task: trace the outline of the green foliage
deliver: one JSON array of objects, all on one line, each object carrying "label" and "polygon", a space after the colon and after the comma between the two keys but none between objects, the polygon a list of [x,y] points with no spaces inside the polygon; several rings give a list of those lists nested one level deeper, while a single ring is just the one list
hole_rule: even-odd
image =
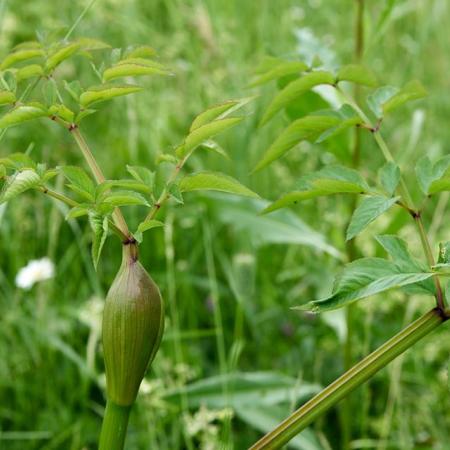
[{"label": "green foliage", "polygon": [[92,255],[93,263],[96,270],[98,265],[98,264],[104,244],[106,240],[108,232],[108,218],[92,211],[89,214],[89,221],[93,234],[92,251]]},{"label": "green foliage", "polygon": [[344,104],[343,106],[336,111],[330,111],[330,115],[331,115],[339,119],[338,124],[328,129],[321,134],[315,142],[320,143],[326,140],[334,137],[348,129],[354,127],[363,123],[362,119],[358,116],[354,109],[348,104]]},{"label": "green foliage", "polygon": [[370,192],[370,188],[367,183],[357,171],[338,165],[329,165],[318,171],[305,176],[300,181],[299,186],[299,190],[283,195],[280,199],[268,206],[264,211],[266,213],[309,199],[322,196],[332,195],[340,193],[355,194],[364,194]]},{"label": "green foliage", "polygon": [[[287,389],[294,399],[295,391],[316,381],[325,384],[342,373],[342,341],[346,326],[342,310],[316,317],[288,309],[310,298],[324,298],[334,274],[345,259],[344,237],[354,196],[323,196],[258,217],[268,201],[209,192],[199,195],[185,194],[186,208],[167,203],[157,217],[166,223],[164,230],[147,231],[139,253],[168,300],[173,291],[176,312],[146,385],[130,423],[129,447],[168,449],[222,447],[248,448],[262,433],[270,430],[306,399],[266,406],[259,403],[233,410],[231,419],[210,421],[194,436],[190,424],[223,412],[184,407],[181,401],[166,402],[167,393],[221,374],[218,341],[225,339],[226,373],[232,375],[275,367],[288,376]],[[338,62],[350,63],[352,8],[342,9],[341,2],[304,2],[300,9],[291,2],[241,2],[238,16],[227,2],[188,2],[182,6],[132,0],[125,7],[119,2],[96,2],[62,45],[81,41],[76,36],[101,30],[102,37],[117,46],[145,40],[159,47],[176,77],[140,76],[133,81],[118,78],[116,83],[135,83],[146,87],[127,102],[124,98],[80,109],[79,99],[85,88],[102,82],[103,74],[123,58],[155,58],[155,50],[145,45],[112,52],[104,43],[86,42],[51,73],[62,99],[51,104],[41,95],[47,82],[44,77],[45,55],[18,62],[3,71],[2,90],[22,103],[38,101],[63,121],[78,123],[108,179],[119,180],[127,177],[125,163],[138,165],[153,173],[152,195],[138,190],[153,205],[178,161],[171,149],[189,128],[189,118],[220,100],[247,95],[242,88],[254,81],[275,83],[260,90],[269,98],[254,101],[255,116],[199,145],[181,172],[180,179],[194,171],[223,171],[242,181],[258,158],[293,120],[341,105],[327,95],[335,89],[331,85],[302,94],[261,131],[254,125],[272,94],[311,70],[330,70],[337,81]],[[2,360],[0,365],[1,393],[6,405],[0,419],[3,443],[10,450],[95,447],[101,417],[102,364],[93,356],[98,348],[98,319],[106,286],[119,262],[113,246],[104,245],[100,283],[88,258],[85,219],[60,223],[68,210],[41,193],[25,194],[0,207],[2,264],[0,274]],[[421,77],[431,96],[372,124],[361,119],[361,175],[374,187],[377,171],[384,163],[368,128],[380,126],[379,134],[390,144],[414,203],[430,233],[432,252],[437,255],[436,243],[444,240],[448,214],[444,209],[446,194],[426,198],[411,168],[424,153],[435,163],[445,153],[447,140],[445,82],[447,59],[442,50],[449,16],[446,1],[433,8],[423,3],[388,1],[366,2],[364,63],[376,70],[380,84],[402,85],[408,77]],[[401,396],[389,369],[378,374],[376,382],[351,394],[353,443],[396,448],[446,446],[448,440],[444,378],[449,352],[445,328],[407,354],[400,367]],[[272,200],[295,189],[300,177],[332,163],[352,167],[353,129],[353,125],[333,136],[331,128],[291,151],[251,179],[251,187],[263,197]],[[59,165],[85,165],[67,131],[45,117],[8,130],[3,136],[0,172],[3,188],[16,171],[37,170],[37,162],[45,160],[50,168]],[[434,277],[424,281],[432,290],[419,289],[420,283],[406,286],[399,292],[383,292],[380,302],[353,307],[354,355],[360,355],[394,335],[408,320],[433,305]],[[3,49],[23,39],[35,39],[33,30],[49,28],[56,33],[39,33],[39,43],[20,45],[11,52],[35,48],[54,51],[55,36],[81,13],[82,5],[36,1],[23,8],[22,2],[4,2],[2,35]],[[400,270],[408,274],[429,271],[413,222],[406,211],[396,206],[372,225],[374,234],[382,230],[403,236],[420,268]],[[312,449],[341,447],[338,408],[292,441],[292,448]],[[26,292],[14,286],[14,276],[26,262],[46,254],[57,263],[56,277]],[[43,184],[73,199],[80,205],[70,211],[87,214],[95,206],[54,177]],[[355,240],[357,253],[380,256],[383,251],[366,232]],[[263,395],[282,391],[283,376],[273,372],[273,384],[251,378]],[[125,209],[134,230],[150,208],[138,205]],[[234,399],[241,391],[217,381],[217,399]],[[362,88],[358,105],[372,116],[364,98],[373,91],[367,86]],[[393,195],[379,173],[379,194]],[[11,157],[14,151],[26,151],[35,161]],[[154,162],[162,151],[175,165]],[[286,56],[291,60],[262,57],[265,51]],[[230,157],[227,161],[213,152],[222,146]],[[264,62],[253,79],[248,76],[262,58]],[[12,103],[4,103],[0,116],[9,113]],[[353,92],[350,82],[341,83],[347,95]],[[390,415],[390,408],[397,409],[401,399],[401,414]],[[384,398],[392,386],[388,411]],[[394,195],[403,195],[400,184]],[[205,261],[208,250],[214,256]]]},{"label": "green foliage", "polygon": [[96,189],[94,183],[88,174],[82,168],[75,166],[65,166],[60,168],[64,175],[71,183],[67,186],[76,192],[89,201],[94,201],[96,193]]},{"label": "green foliage", "polygon": [[382,104],[384,115],[391,111],[401,106],[405,103],[414,100],[422,98],[427,96],[427,92],[420,82],[415,80],[408,83],[401,89],[386,101]]},{"label": "green foliage", "polygon": [[227,118],[223,119],[219,119],[196,128],[192,131],[189,134],[186,138],[183,145],[177,153],[178,158],[183,158],[191,152],[202,143],[212,137],[234,126],[242,120],[242,118]]},{"label": "green foliage", "polygon": [[138,225],[137,231],[133,233],[133,235],[138,242],[142,242],[143,238],[143,233],[154,228],[156,228],[164,226],[164,223],[158,220],[152,219],[146,219]]},{"label": "green foliage", "polygon": [[5,186],[0,199],[0,203],[6,202],[24,192],[30,189],[35,187],[40,184],[41,180],[38,174],[34,170],[26,169],[14,175],[10,178]]},{"label": "green foliage", "polygon": [[139,166],[133,166],[127,165],[127,170],[134,178],[149,187],[149,191],[153,191],[154,184],[155,178],[155,173],[149,170],[148,168]]},{"label": "green foliage", "polygon": [[150,205],[144,196],[137,192],[129,190],[122,190],[109,193],[105,193],[101,195],[98,199],[103,205],[114,207],[134,205],[139,205],[150,206]]},{"label": "green foliage", "polygon": [[162,65],[153,61],[142,58],[125,58],[103,72],[103,82],[108,82],[117,79],[131,76],[156,75],[167,75],[170,73]]},{"label": "green foliage", "polygon": [[250,87],[255,87],[280,78],[304,72],[308,69],[308,65],[301,61],[286,61],[274,59],[267,61],[266,67],[263,67],[261,71],[256,71],[258,73],[250,84]]},{"label": "green foliage", "polygon": [[74,55],[80,48],[80,44],[76,42],[72,43],[64,44],[60,45],[56,45],[55,48],[50,51],[48,57],[46,58],[45,69],[47,73],[51,72],[59,65],[64,61]]},{"label": "green foliage", "polygon": [[381,118],[393,110],[410,101],[422,98],[426,96],[427,92],[419,81],[415,80],[406,84],[403,88],[399,89],[394,87],[388,86],[381,87],[368,98],[368,105],[377,118]]},{"label": "green foliage", "polygon": [[367,104],[369,108],[375,116],[375,117],[379,118],[383,117],[384,112],[383,109],[383,105],[399,91],[399,89],[395,87],[391,86],[381,86],[367,97]]},{"label": "green foliage", "polygon": [[356,236],[366,227],[372,222],[392,207],[401,197],[387,198],[383,196],[374,195],[364,198],[360,204],[355,210],[353,214],[347,230],[346,237],[347,240],[353,239]]},{"label": "green foliage", "polygon": [[45,52],[40,48],[38,43],[34,43],[35,45],[30,44],[30,48],[25,48],[25,47],[18,49],[18,48],[5,57],[2,62],[0,67],[3,70],[15,65],[20,62],[27,61],[31,59],[43,57]]},{"label": "green foliage", "polygon": [[15,94],[13,92],[7,91],[2,90],[1,92],[0,90],[0,105],[11,104],[13,104],[16,100]]},{"label": "green foliage", "polygon": [[266,151],[261,159],[256,166],[253,171],[256,172],[264,168],[271,163],[285,154],[301,141],[306,140],[314,141],[321,136],[325,130],[336,127],[341,122],[337,118],[327,115],[312,115],[297,120],[290,124]]},{"label": "green foliage", "polygon": [[207,190],[220,191],[249,197],[258,198],[259,196],[254,192],[249,189],[230,176],[225,175],[221,173],[209,172],[200,172],[189,175],[181,180],[179,186],[181,192],[187,192],[201,190]]},{"label": "green foliage", "polygon": [[391,161],[389,161],[380,169],[379,174],[380,182],[382,186],[388,195],[392,196],[395,192],[397,188],[400,181],[401,175],[399,167]]},{"label": "green foliage", "polygon": [[28,121],[38,118],[46,116],[48,113],[45,107],[41,104],[36,102],[26,104],[17,106],[9,112],[4,115],[0,118],[0,129],[9,127],[21,124]]},{"label": "green foliage", "polygon": [[337,74],[337,81],[347,81],[371,87],[376,87],[378,83],[375,74],[371,70],[366,67],[359,65],[352,64],[340,68]]},{"label": "green foliage", "polygon": [[333,84],[335,80],[331,73],[323,71],[315,71],[304,75],[300,78],[290,83],[278,93],[269,105],[261,121],[261,125],[263,125],[269,121],[275,114],[292,102],[298,99],[303,94],[307,92],[316,86],[326,84]]},{"label": "green foliage", "polygon": [[429,272],[403,272],[392,262],[379,258],[364,258],[355,261],[347,265],[342,273],[336,278],[332,294],[326,298],[309,302],[305,305],[297,307],[297,309],[306,310],[318,313],[342,307],[351,304],[358,300],[382,293],[394,288],[398,288],[422,282],[436,275],[435,273]]},{"label": "green foliage", "polygon": [[103,85],[94,86],[90,87],[80,95],[80,104],[83,108],[87,108],[93,104],[109,100],[116,97],[127,95],[139,92],[143,90],[141,87],[132,85],[124,85],[102,84]]}]

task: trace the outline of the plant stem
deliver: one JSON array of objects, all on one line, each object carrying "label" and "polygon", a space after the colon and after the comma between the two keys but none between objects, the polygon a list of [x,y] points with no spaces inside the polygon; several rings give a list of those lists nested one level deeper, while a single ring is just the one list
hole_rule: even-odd
[{"label": "plant stem", "polygon": [[[421,217],[421,213],[417,211],[411,214],[417,226],[425,256],[430,267],[435,266],[435,261],[427,234]],[[375,131],[373,134],[375,139],[383,153],[386,155],[388,161],[395,161],[387,145],[379,131]],[[443,310],[445,309],[445,301],[439,278],[434,276],[434,281],[436,289],[436,303],[439,308]],[[408,189],[402,176],[400,179],[400,186],[403,198],[404,197],[406,206],[414,211],[415,207]]]},{"label": "plant stem", "polygon": [[411,324],[380,347],[361,361],[292,414],[273,430],[252,446],[249,450],[260,450],[277,449],[284,445],[296,435],[352,391],[371,377],[390,362],[440,325],[448,318],[448,312],[435,308]]},{"label": "plant stem", "polygon": [[[78,126],[74,125],[75,126],[70,126],[69,130],[74,139],[78,145],[92,173],[98,184],[99,184],[105,181],[105,177],[102,171],[98,165],[96,160],[87,143],[80,131]],[[114,222],[117,227],[128,239],[131,235],[126,222],[119,208],[115,208],[112,214]]]},{"label": "plant stem", "polygon": [[57,192],[47,188],[43,186],[42,186],[38,188],[41,192],[45,194],[62,202],[71,207],[75,207],[78,206],[78,202],[77,202],[63,194]]},{"label": "plant stem", "polygon": [[131,406],[123,406],[117,405],[108,400],[106,404],[105,415],[104,413],[99,445],[99,450],[123,450],[126,434]]},{"label": "plant stem", "polygon": [[91,1],[84,9],[77,18],[71,27],[66,34],[62,40],[67,41],[70,36],[81,21],[87,12],[89,11],[96,1],[97,0],[91,0]]},{"label": "plant stem", "polygon": [[179,173],[189,157],[192,152],[187,155],[179,162],[177,164],[174,169],[158,199],[152,207],[149,212],[144,221],[150,220],[155,218],[158,212],[164,204],[170,197],[170,193],[168,191],[168,186],[175,181]]},{"label": "plant stem", "polygon": [[[415,207],[410,193],[402,176],[400,178],[400,193],[403,199],[403,203],[410,212],[417,226],[421,241],[422,246],[428,263],[431,268],[435,263],[430,243],[422,220],[420,211],[417,211]],[[364,122],[368,125],[371,130],[375,140],[379,147],[386,161],[395,163],[393,156],[381,134],[380,135],[379,127],[374,127],[370,120],[361,108],[350,98],[349,98],[341,88],[336,87],[337,90],[343,97],[355,110]],[[436,303],[438,308],[444,310],[446,306],[442,288],[438,277],[434,277],[434,281],[436,289]]]}]

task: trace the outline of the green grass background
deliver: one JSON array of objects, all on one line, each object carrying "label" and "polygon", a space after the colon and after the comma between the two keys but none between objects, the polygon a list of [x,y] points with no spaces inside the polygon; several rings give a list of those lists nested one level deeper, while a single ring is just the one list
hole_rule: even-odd
[{"label": "green grass background", "polygon": [[[167,327],[162,346],[131,417],[127,449],[245,449],[320,385],[324,386],[343,372],[344,314],[340,311],[321,317],[292,311],[290,307],[327,294],[343,260],[305,244],[313,229],[344,255],[344,231],[349,215],[349,199],[336,198],[307,202],[278,216],[279,221],[256,217],[259,206],[230,197],[189,194],[183,207],[171,205],[164,212],[166,228],[150,231],[141,252],[143,262],[161,288],[167,303]],[[292,58],[317,54],[337,65],[353,61],[354,0],[97,0],[72,34],[102,39],[116,48],[138,43],[152,45],[177,76],[147,81],[144,94],[108,104],[82,128],[108,178],[124,177],[126,163],[154,166],[157,154],[171,151],[184,136],[194,116],[213,103],[258,92],[262,94],[243,123],[219,139],[231,160],[206,152],[193,158],[187,169],[222,170],[242,181],[265,198],[273,199],[294,185],[299,176],[332,161],[350,164],[351,134],[324,146],[301,145],[262,172],[249,176],[251,168],[287,122],[282,115],[260,130],[257,123],[274,87],[253,91],[246,88],[253,70],[265,54]],[[95,449],[104,405],[103,366],[99,338],[102,301],[120,263],[120,245],[110,238],[96,275],[89,256],[90,235],[86,221],[65,222],[65,209],[36,194],[26,194],[2,208],[0,216],[0,449]],[[365,63],[375,70],[383,84],[401,85],[413,78],[420,79],[429,91],[429,98],[398,110],[383,125],[383,134],[389,142],[415,196],[419,196],[413,163],[424,153],[435,159],[449,150],[450,87],[450,5],[444,0],[367,1]],[[449,334],[445,325],[351,396],[352,448],[387,449],[450,449],[450,423],[448,386]],[[393,292],[363,301],[355,310],[353,355],[356,360],[374,349],[412,319],[432,306],[432,299]],[[12,45],[34,38],[36,29],[63,35],[89,2],[7,1],[0,1],[0,48],[5,54]],[[0,144],[0,156],[34,146],[32,156],[50,164],[84,164],[69,136],[51,123],[40,122],[9,130]],[[397,233],[407,241],[413,253],[422,258],[421,247],[409,218],[401,211],[388,214],[365,231],[356,241],[361,254],[383,256],[373,237],[381,233]],[[341,448],[340,414],[337,407],[315,423],[291,448],[307,450]],[[56,277],[25,292],[14,287],[14,276],[29,260],[48,255],[56,264]],[[424,217],[437,252],[437,242],[448,239],[446,206],[447,195],[427,201]],[[383,159],[367,135],[362,144],[362,172],[372,180]],[[87,76],[88,64],[67,64],[67,75]],[[137,224],[139,210],[125,210],[131,223]],[[297,107],[306,112],[314,106],[306,100]],[[193,382],[198,386],[183,394],[183,387]],[[239,374],[251,373],[248,381]]]}]

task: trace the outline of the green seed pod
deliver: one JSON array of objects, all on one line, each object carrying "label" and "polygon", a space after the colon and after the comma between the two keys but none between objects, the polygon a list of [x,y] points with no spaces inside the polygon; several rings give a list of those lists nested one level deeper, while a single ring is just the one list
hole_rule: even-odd
[{"label": "green seed pod", "polygon": [[164,306],[158,287],[137,259],[137,252],[134,244],[124,245],[121,266],[107,295],[103,317],[103,348],[106,372],[107,392],[107,398],[119,406],[128,406],[134,403],[140,385],[148,366],[152,361],[159,347],[164,326]]}]

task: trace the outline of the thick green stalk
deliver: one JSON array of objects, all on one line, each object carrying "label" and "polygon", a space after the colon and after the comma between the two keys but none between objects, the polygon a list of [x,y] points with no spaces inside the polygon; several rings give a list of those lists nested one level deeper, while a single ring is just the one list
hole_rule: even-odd
[{"label": "thick green stalk", "polygon": [[123,450],[126,434],[131,406],[119,406],[108,400],[106,406],[100,437],[99,450]]},{"label": "thick green stalk", "polygon": [[441,310],[435,308],[411,324],[361,361],[292,414],[273,430],[266,435],[250,448],[250,450],[272,450],[280,448],[338,402],[384,367],[390,362],[444,322],[449,316]]}]

